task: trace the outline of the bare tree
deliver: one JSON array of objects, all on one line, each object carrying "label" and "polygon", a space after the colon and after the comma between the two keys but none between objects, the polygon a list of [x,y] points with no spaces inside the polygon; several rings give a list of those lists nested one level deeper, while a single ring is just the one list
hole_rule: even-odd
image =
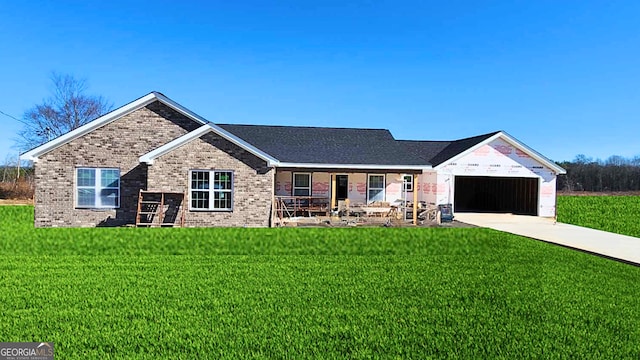
[{"label": "bare tree", "polygon": [[70,75],[64,75],[52,73],[51,77],[52,85],[52,96],[44,100],[42,104],[37,105],[26,111],[23,117],[23,128],[18,134],[17,146],[23,150],[30,149],[77,128],[111,110],[113,106],[101,96],[85,95],[88,86],[85,79],[77,79]]}]

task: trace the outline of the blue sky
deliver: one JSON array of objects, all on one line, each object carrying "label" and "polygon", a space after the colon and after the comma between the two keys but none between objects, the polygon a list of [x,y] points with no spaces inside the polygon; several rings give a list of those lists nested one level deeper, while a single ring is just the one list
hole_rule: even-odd
[{"label": "blue sky", "polygon": [[[578,154],[604,159],[611,155],[640,156],[640,1],[291,1],[193,1],[58,1],[52,2],[2,1],[0,15],[0,111],[17,117],[49,95],[51,71],[88,79],[90,93],[104,96],[117,107],[157,90],[212,122],[231,123],[388,128],[399,139],[448,140],[502,129],[555,161],[571,160]],[[21,124],[0,113],[0,162],[19,151],[12,147]]]}]

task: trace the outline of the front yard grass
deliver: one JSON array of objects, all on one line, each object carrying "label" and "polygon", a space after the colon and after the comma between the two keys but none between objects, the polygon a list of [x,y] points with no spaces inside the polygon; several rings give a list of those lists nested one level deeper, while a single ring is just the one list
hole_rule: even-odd
[{"label": "front yard grass", "polygon": [[640,223],[638,216],[640,213],[640,196],[558,196],[558,221],[565,222],[573,224],[631,236],[640,237]]},{"label": "front yard grass", "polygon": [[640,268],[536,241],[486,229],[388,228],[308,229],[32,229],[32,207],[4,207],[0,209],[0,337],[4,341],[55,341],[56,356],[65,359],[111,358],[441,358],[637,358],[640,353]]}]

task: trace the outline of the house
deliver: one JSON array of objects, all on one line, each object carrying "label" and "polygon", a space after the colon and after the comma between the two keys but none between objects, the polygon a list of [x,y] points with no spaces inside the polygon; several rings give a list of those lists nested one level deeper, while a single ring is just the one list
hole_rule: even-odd
[{"label": "house", "polygon": [[241,226],[264,227],[272,225],[276,199],[290,199],[310,208],[313,201],[329,209],[335,209],[340,201],[348,200],[351,204],[392,203],[403,200],[413,203],[413,221],[420,202],[433,205],[452,203],[454,211],[509,212],[551,217],[555,215],[556,176],[565,172],[562,168],[503,131],[452,141],[416,141],[396,140],[388,130],[342,128],[213,124],[160,93],[152,92],[70,132],[22,154],[22,160],[33,160],[35,168],[35,227],[75,227],[132,224],[139,222],[145,194],[161,195],[163,205],[173,196],[174,212],[165,225],[179,222],[185,226]]}]

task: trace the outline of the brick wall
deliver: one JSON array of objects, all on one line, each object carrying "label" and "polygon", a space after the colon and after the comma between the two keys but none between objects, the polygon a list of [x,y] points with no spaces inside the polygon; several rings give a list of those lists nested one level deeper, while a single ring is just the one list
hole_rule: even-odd
[{"label": "brick wall", "polygon": [[[180,192],[187,192],[187,198],[182,205],[186,207],[185,216],[185,226],[193,227],[216,226],[235,226],[264,227],[269,226],[270,212],[274,188],[274,170],[266,167],[266,162],[228,141],[211,132],[158,158],[148,168],[149,189],[161,191]],[[190,180],[189,171],[194,169],[203,170],[230,170],[234,171],[233,182],[233,211],[188,211],[189,196],[188,192]]]},{"label": "brick wall", "polygon": [[[39,161],[35,163],[35,227],[87,227],[105,225],[119,225],[134,222],[137,205],[138,190],[147,188],[147,166],[139,164],[138,157],[160,146],[197,128],[201,125],[157,101],[148,105],[66,144],[40,157]],[[109,210],[75,209],[75,167],[112,167],[120,169],[121,180],[120,209]]]}]

